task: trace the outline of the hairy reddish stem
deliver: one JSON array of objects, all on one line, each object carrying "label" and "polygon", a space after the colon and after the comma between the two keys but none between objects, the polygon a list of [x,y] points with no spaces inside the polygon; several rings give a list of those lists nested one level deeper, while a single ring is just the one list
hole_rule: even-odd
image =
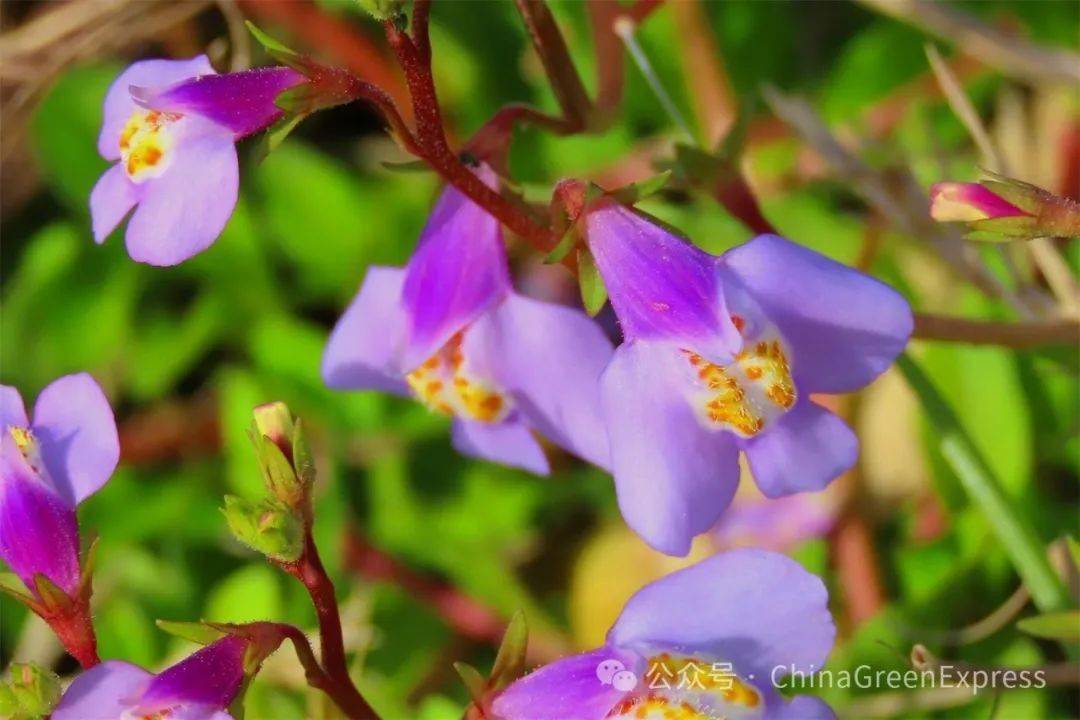
[{"label": "hairy reddish stem", "polygon": [[356,720],[378,720],[378,716],[355,687],[348,673],[341,623],[333,582],[326,573],[310,530],[306,532],[304,549],[300,558],[293,563],[279,563],[284,570],[301,581],[307,589],[317,615],[320,636],[322,667],[325,674],[326,686],[322,688],[349,718]]}]

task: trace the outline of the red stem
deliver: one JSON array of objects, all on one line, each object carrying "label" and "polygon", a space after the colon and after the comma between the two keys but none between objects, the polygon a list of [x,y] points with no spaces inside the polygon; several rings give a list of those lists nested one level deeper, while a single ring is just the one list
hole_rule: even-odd
[{"label": "red stem", "polygon": [[341,622],[333,583],[327,574],[319,556],[314,540],[309,529],[305,538],[305,546],[301,557],[293,563],[281,563],[282,568],[302,582],[307,589],[317,615],[320,637],[322,665],[330,686],[323,688],[346,715],[355,720],[378,720],[378,716],[355,687],[349,675],[345,653]]},{"label": "red stem", "polygon": [[424,57],[411,38],[396,28],[391,21],[384,24],[387,38],[403,69],[410,92],[416,121],[415,138],[419,157],[423,159],[449,183],[489,212],[508,228],[543,252],[550,250],[556,242],[549,230],[531,217],[524,209],[485,185],[450,149],[443,130],[441,114],[430,66],[430,56]]}]

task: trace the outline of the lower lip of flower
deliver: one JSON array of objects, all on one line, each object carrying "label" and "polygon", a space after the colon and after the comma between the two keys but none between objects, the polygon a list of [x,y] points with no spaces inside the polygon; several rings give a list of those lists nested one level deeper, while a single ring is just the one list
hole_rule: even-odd
[{"label": "lower lip of flower", "polygon": [[730,430],[742,437],[754,437],[794,406],[798,395],[792,377],[788,351],[777,333],[765,333],[753,342],[748,342],[731,363],[724,365],[712,363],[691,350],[682,350],[692,372],[690,399],[706,428]]},{"label": "lower lip of flower", "polygon": [[760,692],[751,684],[737,675],[729,664],[712,659],[662,652],[649,658],[641,682],[641,691],[621,702],[610,711],[605,720],[712,720],[718,717],[757,718],[764,712],[764,705]]},{"label": "lower lip of flower", "polygon": [[177,113],[170,113],[137,109],[129,118],[120,135],[119,144],[121,159],[125,171],[132,182],[141,183],[152,178],[159,177],[167,168],[171,160],[171,151],[174,145],[171,126],[184,116]]},{"label": "lower lip of flower", "polygon": [[406,375],[406,380],[418,400],[432,410],[450,416],[455,416],[486,423],[497,423],[505,419],[512,406],[509,397],[492,383],[472,376],[467,369],[467,363],[462,347],[462,340],[460,332],[421,365]]}]

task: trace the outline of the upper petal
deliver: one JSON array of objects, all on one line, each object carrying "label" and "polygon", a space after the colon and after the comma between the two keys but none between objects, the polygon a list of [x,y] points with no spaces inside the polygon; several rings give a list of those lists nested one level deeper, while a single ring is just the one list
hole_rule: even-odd
[{"label": "upper petal", "polygon": [[0,439],[0,557],[30,590],[35,587],[34,576],[39,572],[70,595],[78,588],[80,574],[78,529],[74,509],[49,488],[26,461],[9,432]]},{"label": "upper petal", "polygon": [[612,683],[602,681],[598,673],[601,664],[615,659],[630,671],[639,670],[634,655],[616,649],[602,648],[590,652],[563,658],[540,668],[514,682],[495,698],[492,707],[496,720],[601,720],[628,693],[614,687]]},{"label": "upper petal", "polygon": [[675,647],[681,652],[699,652],[731,662],[737,673],[768,677],[774,667],[792,667],[805,673],[820,669],[834,642],[835,628],[827,606],[827,593],[822,581],[785,555],[756,549],[741,549],[720,553],[645,586],[628,601],[608,636],[609,645],[630,650],[638,645]]},{"label": "upper petal", "polygon": [[[447,187],[440,197],[421,235],[417,249],[407,266],[402,297],[408,321],[408,336],[403,361],[406,370],[413,369],[433,354],[453,336],[504,296],[510,285],[504,242],[499,222],[455,188]],[[486,184],[495,188],[496,176],[490,168],[483,165],[477,173]]]},{"label": "upper petal", "polygon": [[12,386],[0,385],[0,429],[9,426],[28,427],[29,423],[22,398],[18,390]]},{"label": "upper petal", "polygon": [[51,716],[52,720],[114,720],[121,717],[133,706],[152,675],[138,666],[122,661],[110,660],[101,663],[78,675],[67,689]]},{"label": "upper petal", "polygon": [[228,707],[240,689],[244,676],[244,658],[249,641],[235,636],[228,636],[212,643],[158,674],[148,686],[140,699],[140,707],[150,709],[165,707],[178,703],[221,709]]},{"label": "upper petal", "polygon": [[837,416],[808,399],[800,399],[792,409],[759,435],[745,442],[745,450],[756,484],[767,497],[777,497],[797,492],[821,490],[830,482],[856,463],[858,451],[858,441],[853,431]]},{"label": "upper petal", "polygon": [[206,56],[202,55],[188,60],[147,60],[134,63],[125,70],[114,80],[105,97],[103,109],[103,121],[98,143],[99,152],[106,160],[115,160],[120,157],[119,142],[120,134],[131,115],[137,107],[129,91],[130,86],[150,87],[170,85],[182,80],[215,72]]},{"label": "upper petal", "polygon": [[801,392],[849,392],[864,386],[889,366],[905,346],[913,328],[912,312],[906,300],[893,289],[872,277],[775,235],[762,235],[722,255],[720,276],[724,282],[737,283],[750,293],[791,346],[793,372]]},{"label": "upper petal", "polygon": [[661,339],[684,342],[713,361],[727,359],[741,347],[741,340],[728,314],[717,280],[715,258],[624,206],[613,202],[606,202],[589,211],[586,220],[587,241],[607,289],[608,295],[627,339]]},{"label": "upper petal", "polygon": [[146,181],[143,197],[127,228],[126,243],[129,255],[137,261],[160,266],[175,265],[206,249],[217,239],[227,223],[236,205],[238,193],[238,159],[231,134],[226,128],[219,127],[218,132],[201,130],[181,139],[171,151],[176,154],[163,176]]},{"label": "upper petal", "polygon": [[543,450],[526,425],[518,420],[510,419],[495,423],[487,423],[456,418],[452,426],[452,440],[454,448],[463,454],[522,469],[540,475],[548,475],[549,465]]},{"label": "upper petal", "polygon": [[91,192],[89,203],[91,215],[93,237],[96,243],[101,244],[117,226],[137,202],[140,195],[140,188],[130,180],[122,165],[118,163],[106,170],[98,180]]},{"label": "upper petal", "polygon": [[612,357],[613,349],[611,343],[598,325],[579,310],[529,299],[511,292],[505,300],[470,326],[465,335],[465,352],[477,373],[490,376],[514,397],[516,406],[531,425],[552,441],[569,451],[601,467],[609,467],[609,451],[607,433],[601,413],[599,383],[601,374]]},{"label": "upper petal", "polygon": [[738,481],[738,448],[729,433],[705,429],[680,388],[679,349],[666,344],[635,341],[619,346],[601,381],[603,410],[611,445],[612,465],[620,509],[627,524],[655,549],[671,555],[687,555],[693,537],[709,529],[732,500]]},{"label": "upper petal", "polygon": [[268,126],[282,116],[284,112],[274,103],[278,96],[287,89],[306,81],[306,77],[289,67],[266,67],[219,75],[204,75],[163,87],[134,87],[131,94],[139,105],[155,110],[197,114],[230,129],[239,137],[249,135]]},{"label": "upper petal", "polygon": [[85,372],[58,378],[41,392],[35,404],[32,429],[40,445],[42,458],[58,493],[73,507],[105,484],[115,469],[119,459],[119,441],[114,415],[107,399],[94,378]]},{"label": "upper petal", "polygon": [[322,358],[322,377],[329,387],[339,389],[376,389],[403,395],[408,394],[400,363],[406,317],[401,302],[401,293],[405,272],[396,268],[374,266],[369,268],[359,291],[333,329]]}]

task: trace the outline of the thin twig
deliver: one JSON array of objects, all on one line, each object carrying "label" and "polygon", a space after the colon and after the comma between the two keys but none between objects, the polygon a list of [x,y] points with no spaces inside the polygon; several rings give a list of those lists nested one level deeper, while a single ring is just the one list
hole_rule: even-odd
[{"label": "thin twig", "polygon": [[978,345],[993,345],[1019,349],[1027,349],[1045,346],[1070,346],[1080,343],[1080,320],[1072,319],[1035,320],[1013,322],[982,320],[973,320],[926,313],[916,313],[913,337],[918,339],[968,343]]},{"label": "thin twig", "polygon": [[977,643],[993,635],[1006,626],[1025,608],[1030,600],[1030,595],[1025,586],[1020,585],[1003,604],[985,617],[969,625],[955,630],[939,631],[918,630],[906,634],[937,644],[959,646]]},{"label": "thin twig", "polygon": [[583,127],[592,110],[592,106],[579,75],[570,56],[566,43],[551,12],[544,0],[514,0],[525,23],[534,47],[540,59],[564,116],[571,121]]},{"label": "thin twig", "polygon": [[1001,32],[981,22],[978,18],[947,4],[922,0],[859,0],[864,4],[878,11],[915,26],[943,40],[954,43],[963,52],[972,56],[1010,76],[1026,79],[1037,83],[1052,80],[1074,83],[1080,82],[1080,54],[1062,49],[1047,49]]}]

